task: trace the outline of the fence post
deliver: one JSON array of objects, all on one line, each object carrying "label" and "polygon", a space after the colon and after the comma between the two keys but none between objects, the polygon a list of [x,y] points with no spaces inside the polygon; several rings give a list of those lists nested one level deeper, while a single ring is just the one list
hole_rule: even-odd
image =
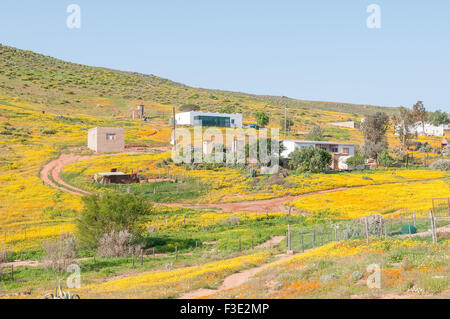
[{"label": "fence post", "polygon": [[287,241],[288,245],[288,254],[291,250],[291,236],[290,225],[288,225]]},{"label": "fence post", "polygon": [[380,237],[384,236],[383,235],[383,222],[384,224],[383,219],[383,218],[380,214],[379,220],[380,224]]},{"label": "fence post", "polygon": [[241,240],[239,237],[239,251],[241,251]]},{"label": "fence post", "polygon": [[179,247],[175,246],[176,258],[177,261],[178,259],[178,248]]},{"label": "fence post", "polygon": [[14,281],[14,265],[11,265],[11,281]]},{"label": "fence post", "polygon": [[144,255],[143,248],[141,248],[141,249],[141,267],[143,264]]},{"label": "fence post", "polygon": [[132,253],[132,266],[134,267],[135,264],[134,259],[134,255],[135,249],[133,246]]},{"label": "fence post", "polygon": [[303,231],[299,231],[301,239],[302,252],[303,252],[305,251],[304,246],[304,238]]},{"label": "fence post", "polygon": [[254,250],[254,241],[252,237],[251,244],[251,249]]},{"label": "fence post", "polygon": [[195,252],[197,255],[198,249],[198,243],[196,239],[195,244]]},{"label": "fence post", "polygon": [[368,245],[369,243],[369,238],[368,223],[368,218],[366,215],[365,220],[365,225],[366,241]]},{"label": "fence post", "polygon": [[335,234],[334,238],[335,236],[335,241],[337,241],[337,225],[334,225],[334,236]]},{"label": "fence post", "polygon": [[413,219],[414,227],[418,227],[416,225],[416,213],[414,210],[413,215]]},{"label": "fence post", "polygon": [[315,247],[316,231],[314,228],[312,235],[312,247]]},{"label": "fence post", "polygon": [[430,209],[429,215],[430,213],[430,217],[431,227],[432,237],[433,243],[436,243],[437,241],[436,235],[436,231],[434,221],[434,217],[432,212]]}]

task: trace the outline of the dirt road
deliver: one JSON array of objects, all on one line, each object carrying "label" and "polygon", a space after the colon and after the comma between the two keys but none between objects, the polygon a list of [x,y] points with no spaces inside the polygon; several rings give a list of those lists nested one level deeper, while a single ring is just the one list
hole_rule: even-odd
[{"label": "dirt road", "polygon": [[[224,212],[254,212],[258,213],[273,212],[287,212],[289,211],[284,205],[285,202],[291,201],[296,199],[315,195],[343,191],[349,188],[338,188],[327,190],[318,191],[295,196],[288,196],[264,200],[247,201],[232,203],[203,204],[186,204],[182,203],[162,204],[161,205],[167,206],[191,208],[202,209],[215,209],[220,210]],[[295,215],[297,213],[291,212]]]},{"label": "dirt road", "polygon": [[77,155],[71,153],[67,154],[61,154],[59,158],[51,161],[44,166],[40,173],[40,177],[45,183],[54,188],[74,195],[78,195],[83,196],[91,194],[90,192],[77,188],[64,182],[60,176],[61,171],[64,167],[73,163],[89,159],[94,157],[97,155]]},{"label": "dirt road", "polygon": [[[56,159],[51,161],[45,165],[42,169],[40,173],[40,178],[47,184],[53,188],[57,189],[70,194],[82,196],[89,195],[91,194],[91,192],[75,187],[65,182],[60,176],[61,172],[65,166],[78,162],[90,159],[97,156],[104,155],[96,153],[91,155],[77,155],[70,152],[76,149],[69,149],[70,154],[62,154]],[[166,145],[161,147],[156,147],[146,149],[148,150],[166,151],[169,149]],[[129,150],[119,154],[138,154],[143,152],[136,151],[132,148],[128,148]],[[107,156],[113,156],[118,154],[112,154]]]}]

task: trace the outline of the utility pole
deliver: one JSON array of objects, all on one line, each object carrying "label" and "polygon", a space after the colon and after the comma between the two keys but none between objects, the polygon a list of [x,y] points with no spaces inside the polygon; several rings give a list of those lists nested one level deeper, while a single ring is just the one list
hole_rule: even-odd
[{"label": "utility pole", "polygon": [[174,147],[175,152],[176,150],[176,128],[175,107],[173,107],[173,131]]},{"label": "utility pole", "polygon": [[286,139],[287,129],[287,107],[285,107],[285,114],[284,129],[284,139]]}]

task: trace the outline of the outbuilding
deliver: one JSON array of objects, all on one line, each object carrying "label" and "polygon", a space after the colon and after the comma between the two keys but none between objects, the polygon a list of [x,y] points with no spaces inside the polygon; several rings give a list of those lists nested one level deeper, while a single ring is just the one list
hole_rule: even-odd
[{"label": "outbuilding", "polygon": [[97,127],[89,130],[88,133],[88,148],[97,152],[98,153],[116,153],[123,152],[125,148],[125,132],[124,128],[112,127]]}]

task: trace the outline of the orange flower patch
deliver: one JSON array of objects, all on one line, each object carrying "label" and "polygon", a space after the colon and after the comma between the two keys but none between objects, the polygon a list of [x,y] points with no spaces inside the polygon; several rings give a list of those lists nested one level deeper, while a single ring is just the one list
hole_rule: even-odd
[{"label": "orange flower patch", "polygon": [[404,277],[402,273],[401,274],[402,270],[398,269],[383,269],[381,270],[383,283],[387,286],[392,286],[390,287],[396,286],[404,281]]}]

